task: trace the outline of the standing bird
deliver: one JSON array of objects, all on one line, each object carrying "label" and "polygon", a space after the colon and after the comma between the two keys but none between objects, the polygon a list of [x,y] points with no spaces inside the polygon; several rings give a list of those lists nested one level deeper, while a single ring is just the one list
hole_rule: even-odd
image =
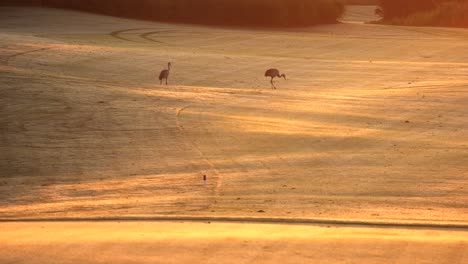
[{"label": "standing bird", "polygon": [[265,73],[265,77],[271,77],[271,81],[272,89],[276,89],[275,84],[274,86],[273,79],[276,77],[280,78],[283,77],[286,81],[286,75],[284,74],[280,74],[279,70],[275,69],[268,69]]},{"label": "standing bird", "polygon": [[160,83],[162,86],[162,81],[164,78],[167,86],[168,84],[168,79],[171,67],[171,62],[168,63],[168,68],[161,71],[159,77]]}]

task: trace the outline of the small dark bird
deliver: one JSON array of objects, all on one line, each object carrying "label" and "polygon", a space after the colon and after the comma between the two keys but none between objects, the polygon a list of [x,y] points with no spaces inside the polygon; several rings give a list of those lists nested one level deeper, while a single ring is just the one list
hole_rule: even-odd
[{"label": "small dark bird", "polygon": [[276,89],[275,84],[274,86],[273,79],[276,77],[280,78],[283,77],[286,81],[286,75],[284,74],[280,74],[279,70],[275,69],[268,69],[265,73],[265,77],[271,77],[271,81],[272,89]]},{"label": "small dark bird", "polygon": [[159,77],[160,83],[162,86],[162,81],[164,78],[167,86],[168,84],[168,79],[171,67],[171,62],[168,63],[168,68],[161,71]]}]

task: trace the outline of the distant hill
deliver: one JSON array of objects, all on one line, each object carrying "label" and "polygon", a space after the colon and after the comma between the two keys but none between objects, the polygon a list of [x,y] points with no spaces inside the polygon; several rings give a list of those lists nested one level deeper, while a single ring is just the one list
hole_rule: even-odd
[{"label": "distant hill", "polygon": [[342,0],[311,0],[307,1],[301,0],[225,0],[221,1],[205,0],[84,0],[77,1],[63,0],[43,0],[42,3],[46,6],[71,9],[115,16],[158,21],[216,25],[239,26],[286,27],[307,26],[319,24],[336,23],[344,12],[344,6]]},{"label": "distant hill", "polygon": [[348,5],[377,5],[379,4],[379,0],[345,0],[344,3]]},{"label": "distant hill", "polygon": [[417,26],[437,26],[460,27],[468,27],[468,0],[435,0],[431,1],[423,0],[381,0],[380,4],[380,9],[383,16],[382,22],[387,24]]},{"label": "distant hill", "polygon": [[41,6],[42,4],[42,0],[4,0],[0,1],[0,6]]}]

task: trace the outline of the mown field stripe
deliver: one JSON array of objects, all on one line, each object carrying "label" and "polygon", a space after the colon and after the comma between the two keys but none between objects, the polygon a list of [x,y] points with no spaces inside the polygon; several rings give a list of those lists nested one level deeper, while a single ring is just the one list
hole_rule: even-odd
[{"label": "mown field stripe", "polygon": [[173,222],[218,222],[254,224],[281,224],[304,225],[322,225],[345,226],[363,227],[386,228],[411,229],[436,229],[453,230],[468,231],[468,223],[434,223],[412,222],[391,222],[377,221],[355,220],[322,219],[300,218],[281,218],[249,217],[208,217],[186,216],[154,216],[152,217],[88,217],[66,218],[10,218],[0,219],[0,223],[25,222],[76,222],[115,222],[119,221],[126,222],[136,221]]}]

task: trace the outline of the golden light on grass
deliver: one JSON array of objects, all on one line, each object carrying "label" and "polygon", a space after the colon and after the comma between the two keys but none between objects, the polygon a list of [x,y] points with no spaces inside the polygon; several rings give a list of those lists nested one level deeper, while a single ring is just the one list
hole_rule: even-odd
[{"label": "golden light on grass", "polygon": [[[356,257],[363,263],[382,263],[397,256],[401,263],[431,262],[440,259],[453,263],[464,263],[467,240],[464,228],[468,220],[467,165],[468,131],[466,31],[461,29],[393,27],[346,20],[372,16],[372,8],[359,6],[349,9],[356,15],[346,15],[340,24],[301,28],[249,29],[140,21],[55,9],[0,7],[0,96],[2,132],[0,136],[0,220],[37,220],[29,222],[0,222],[0,263],[34,259],[35,264],[71,258],[70,262],[85,262],[86,258],[99,263],[157,262],[172,263],[218,263],[220,254],[226,262],[297,263],[343,263]],[[272,89],[264,70],[274,67],[287,74],[287,80],[275,80],[277,89]],[[158,73],[172,62],[169,85],[159,86]],[[174,223],[125,220],[173,219]],[[67,219],[72,222],[40,222],[49,219]],[[272,221],[279,224],[263,224],[241,221]],[[294,226],[291,222],[301,219],[305,221]],[[315,222],[329,225],[305,225]],[[218,223],[223,219],[234,223]]]}]

